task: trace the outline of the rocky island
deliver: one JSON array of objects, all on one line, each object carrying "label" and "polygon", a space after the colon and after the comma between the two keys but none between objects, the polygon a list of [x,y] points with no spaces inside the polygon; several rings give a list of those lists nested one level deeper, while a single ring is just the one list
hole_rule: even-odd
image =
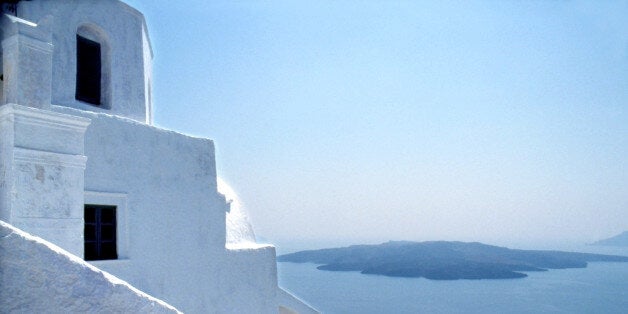
[{"label": "rocky island", "polygon": [[624,231],[624,232],[618,235],[605,239],[595,242],[591,245],[604,246],[613,246],[624,247],[628,247],[628,231]]},{"label": "rocky island", "polygon": [[522,278],[528,276],[523,272],[536,271],[545,271],[549,269],[580,268],[586,267],[588,262],[602,261],[607,262],[628,262],[628,256],[621,256],[555,251],[527,250],[512,249],[479,243],[435,241],[425,242],[392,241],[377,245],[355,245],[347,247],[304,251],[278,256],[278,262],[312,263],[321,264],[317,269],[332,271],[359,271],[363,274],[372,274],[396,277],[422,277],[434,280],[478,279],[497,279]]}]

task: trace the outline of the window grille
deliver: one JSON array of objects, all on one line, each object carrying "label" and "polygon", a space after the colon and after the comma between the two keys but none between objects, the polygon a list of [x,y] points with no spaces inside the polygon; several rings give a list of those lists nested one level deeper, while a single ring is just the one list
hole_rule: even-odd
[{"label": "window grille", "polygon": [[92,205],[85,205],[84,210],[84,218],[85,222],[84,233],[84,260],[100,260],[117,259],[116,230],[116,206]]}]

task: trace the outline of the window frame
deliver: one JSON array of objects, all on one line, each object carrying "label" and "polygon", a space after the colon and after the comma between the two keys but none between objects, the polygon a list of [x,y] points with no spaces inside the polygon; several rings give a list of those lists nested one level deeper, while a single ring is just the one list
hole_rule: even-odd
[{"label": "window frame", "polygon": [[128,225],[127,201],[128,197],[128,193],[94,191],[92,190],[88,190],[84,192],[84,204],[97,205],[116,206],[116,219],[117,225],[116,232],[117,248],[118,260],[95,260],[89,262],[96,263],[108,263],[123,260],[127,260],[130,258],[129,245],[129,241],[130,237]]},{"label": "window frame", "polygon": [[84,204],[84,258],[86,261],[99,260],[107,260],[118,259],[117,246],[117,207],[110,205],[104,205]]}]

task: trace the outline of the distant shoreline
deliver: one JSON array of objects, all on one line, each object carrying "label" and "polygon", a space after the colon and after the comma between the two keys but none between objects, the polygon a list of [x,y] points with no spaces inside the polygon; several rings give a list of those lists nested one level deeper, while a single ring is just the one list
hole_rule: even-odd
[{"label": "distant shoreline", "polygon": [[619,247],[623,247],[628,248],[628,231],[626,231],[622,233],[612,237],[600,240],[590,244],[590,245],[595,246],[600,246]]}]

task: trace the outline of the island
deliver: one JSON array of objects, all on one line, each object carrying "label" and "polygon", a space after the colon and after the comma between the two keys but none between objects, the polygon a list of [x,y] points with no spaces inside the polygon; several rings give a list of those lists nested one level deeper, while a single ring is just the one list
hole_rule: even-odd
[{"label": "island", "polygon": [[354,245],[347,247],[304,251],[278,256],[278,262],[309,263],[321,264],[317,269],[331,271],[358,271],[362,273],[395,277],[421,277],[434,280],[480,279],[499,279],[522,278],[528,276],[523,272],[538,271],[546,271],[550,269],[585,268],[588,262],[628,262],[628,256],[623,256],[555,251],[527,250],[512,249],[479,243],[439,241],[420,242],[398,241],[391,241],[377,245]]},{"label": "island", "polygon": [[604,246],[613,246],[624,247],[628,247],[628,231],[627,231],[615,236],[595,242],[591,245]]}]

